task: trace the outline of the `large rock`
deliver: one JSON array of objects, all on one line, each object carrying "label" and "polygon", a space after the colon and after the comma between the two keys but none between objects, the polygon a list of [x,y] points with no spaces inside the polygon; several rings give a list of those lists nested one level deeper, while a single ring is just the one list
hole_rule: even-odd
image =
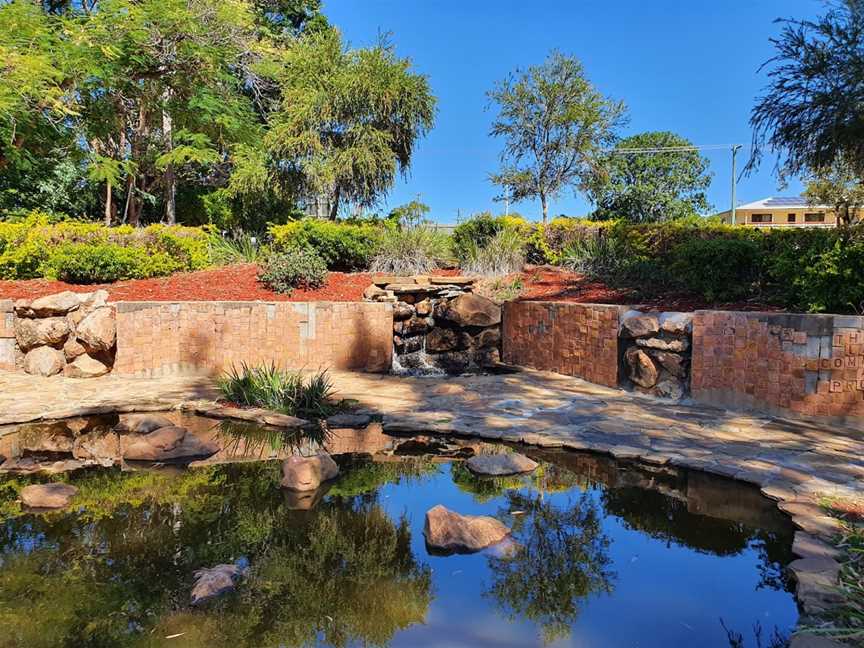
[{"label": "large rock", "polygon": [[400,302],[395,305],[393,311],[393,317],[395,321],[400,321],[407,320],[413,317],[415,312],[414,307],[405,303]]},{"label": "large rock", "polygon": [[660,380],[658,380],[654,388],[654,395],[659,397],[679,401],[685,396],[685,390],[681,380],[667,374]]},{"label": "large rock", "polygon": [[25,355],[24,362],[24,369],[26,373],[46,377],[55,375],[62,372],[66,363],[63,352],[48,346],[42,346],[31,350]]},{"label": "large rock", "polygon": [[114,433],[94,432],[75,437],[71,455],[76,459],[87,461],[94,461],[104,466],[111,466],[118,462],[121,457],[119,436]]},{"label": "large rock", "polygon": [[80,344],[74,336],[70,335],[63,346],[63,352],[68,362],[72,361],[86,353],[86,349]]},{"label": "large rock", "polygon": [[76,487],[67,484],[57,483],[25,486],[21,491],[20,496],[21,500],[24,505],[31,508],[50,509],[58,509],[67,507],[78,490]]},{"label": "large rock", "polygon": [[62,345],[70,331],[69,323],[65,318],[57,317],[53,318],[37,319],[16,318],[14,327],[16,340],[22,351],[26,351],[42,345],[54,346]]},{"label": "large rock", "polygon": [[85,300],[91,296],[89,293],[82,294],[74,293],[70,291],[64,291],[56,294],[40,297],[32,301],[29,306],[30,316],[42,318],[46,317],[61,316],[65,315],[71,311],[76,310]]},{"label": "large rock", "polygon": [[638,311],[628,311],[622,318],[620,329],[621,329],[621,335],[625,337],[635,338],[653,335],[659,332],[660,326],[658,317],[654,314],[645,314]]},{"label": "large rock", "polygon": [[125,435],[120,437],[122,458],[131,461],[150,461],[154,462],[191,459],[211,456],[220,449],[214,445],[203,441],[194,435],[188,433],[186,429],[178,426],[160,428],[148,434],[139,434]]},{"label": "large rock", "polygon": [[637,347],[629,347],[625,353],[624,358],[628,368],[628,374],[631,380],[636,384],[645,388],[651,388],[656,384],[659,376],[659,370],[648,354]]},{"label": "large rock", "polygon": [[511,453],[487,454],[474,456],[465,463],[471,472],[481,475],[496,476],[512,475],[531,472],[535,470],[539,464],[524,455],[515,452]]},{"label": "large rock", "polygon": [[843,597],[838,588],[840,566],[837,561],[826,557],[799,558],[788,565],[797,582],[796,595],[799,603],[806,614],[821,614],[827,611],[843,602]]},{"label": "large rock", "polygon": [[650,338],[646,339],[640,339],[636,340],[637,344],[642,347],[652,349],[663,351],[667,351],[675,353],[681,353],[687,351],[690,345],[688,339],[673,339],[669,340],[660,338]]},{"label": "large rock", "polygon": [[64,368],[64,376],[71,378],[92,378],[104,375],[110,372],[110,368],[101,362],[85,354],[80,356]]},{"label": "large rock", "polygon": [[109,296],[107,291],[103,290],[99,290],[82,296],[81,306],[77,309],[70,312],[67,317],[72,324],[76,326],[95,309],[100,308],[106,305]]},{"label": "large rock", "polygon": [[171,419],[159,414],[147,413],[141,414],[133,414],[121,415],[120,420],[114,428],[117,432],[125,433],[146,434],[162,428],[175,426],[175,424]]},{"label": "large rock", "polygon": [[462,347],[461,342],[461,337],[458,331],[452,329],[437,327],[432,330],[426,337],[426,350],[431,353],[438,353],[458,350]]},{"label": "large rock", "polygon": [[660,330],[674,335],[686,335],[692,332],[693,313],[669,312],[663,312],[659,318]]},{"label": "large rock", "polygon": [[501,308],[495,302],[475,294],[468,293],[460,295],[450,301],[443,311],[445,319],[461,326],[479,326],[486,327],[501,323]]},{"label": "large rock", "polygon": [[244,571],[240,566],[233,564],[221,564],[214,567],[199,570],[194,573],[195,582],[191,594],[191,605],[196,606],[209,600],[234,590]]},{"label": "large rock", "polygon": [[283,477],[280,486],[295,491],[303,491],[316,490],[324,482],[334,478],[339,474],[339,468],[328,453],[320,453],[312,457],[292,456],[285,460],[282,465]]},{"label": "large rock", "polygon": [[500,328],[498,327],[484,329],[475,339],[475,346],[480,349],[491,348],[496,348],[500,345],[501,337]]},{"label": "large rock", "polygon": [[468,553],[477,551],[498,543],[509,536],[511,530],[495,518],[484,516],[475,516],[461,515],[449,510],[440,504],[427,511],[424,528],[424,534],[427,544],[431,549],[443,552]]},{"label": "large rock", "polygon": [[77,331],[78,340],[85,346],[89,352],[107,352],[113,348],[116,338],[116,327],[114,311],[111,307],[106,306],[95,309],[78,324]]},{"label": "large rock", "polygon": [[684,357],[678,354],[665,351],[650,351],[649,354],[658,363],[672,375],[679,378],[683,378],[686,374],[686,362]]}]

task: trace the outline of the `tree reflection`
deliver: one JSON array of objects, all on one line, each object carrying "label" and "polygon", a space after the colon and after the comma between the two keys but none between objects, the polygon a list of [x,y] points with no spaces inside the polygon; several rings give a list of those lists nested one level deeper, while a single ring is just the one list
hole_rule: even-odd
[{"label": "tree reflection", "polygon": [[506,494],[510,511],[525,512],[514,518],[513,537],[516,544],[506,555],[489,557],[492,583],[487,593],[512,618],[523,617],[540,624],[544,640],[548,643],[567,636],[579,612],[580,601],[593,594],[611,592],[615,574],[609,570],[610,560],[608,553],[610,541],[601,528],[601,512],[589,496],[583,494],[559,507],[540,493],[527,493],[523,491],[511,491]]},{"label": "tree reflection", "polygon": [[[219,646],[310,645],[325,641],[339,647],[354,642],[385,645],[399,629],[423,620],[431,600],[431,572],[412,556],[408,522],[391,520],[370,494],[354,497],[346,486],[340,498],[329,498],[315,511],[289,511],[279,488],[279,462],[214,466],[177,473],[108,471],[74,477],[83,510],[39,515],[20,515],[0,523],[0,646],[158,646],[162,637],[183,632],[181,639],[166,644]],[[188,608],[193,572],[198,568],[247,557],[253,568],[236,593],[197,611]]]}]

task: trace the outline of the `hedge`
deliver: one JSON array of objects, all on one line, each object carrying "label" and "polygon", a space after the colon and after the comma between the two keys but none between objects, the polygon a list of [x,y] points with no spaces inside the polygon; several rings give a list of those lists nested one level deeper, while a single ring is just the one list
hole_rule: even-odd
[{"label": "hedge", "polygon": [[209,232],[204,229],[178,226],[153,225],[143,228],[134,228],[130,226],[108,227],[93,222],[67,221],[52,224],[47,214],[34,212],[21,222],[0,222],[0,279],[26,279],[39,278],[58,279],[74,283],[100,283],[128,279],[164,276],[175,272],[197,270],[210,265]]},{"label": "hedge", "polygon": [[372,258],[377,251],[384,225],[380,222],[368,221],[331,221],[307,218],[282,225],[271,226],[269,230],[273,240],[273,246],[276,251],[311,248],[315,250],[327,264],[328,269],[347,271],[364,270],[368,268]]}]

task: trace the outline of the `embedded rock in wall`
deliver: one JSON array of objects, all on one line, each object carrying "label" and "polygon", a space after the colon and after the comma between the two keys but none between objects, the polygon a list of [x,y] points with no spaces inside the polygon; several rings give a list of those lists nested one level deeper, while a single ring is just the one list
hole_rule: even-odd
[{"label": "embedded rock in wall", "polygon": [[474,279],[463,277],[442,277],[415,276],[411,277],[379,277],[365,292],[366,298],[373,301],[394,301],[393,317],[395,362],[405,369],[431,369],[455,373],[492,366],[500,363],[501,328],[501,306],[486,298],[472,293]]},{"label": "embedded rock in wall", "polygon": [[90,293],[75,293],[68,291],[31,300],[17,300],[14,305],[14,328],[16,345],[23,355],[23,369],[30,374],[49,376],[64,373],[67,377],[88,378],[104,375],[110,371],[114,361],[116,338],[115,310],[107,304],[108,292],[101,290]]},{"label": "embedded rock in wall", "polygon": [[692,315],[688,313],[667,312],[663,313],[646,313],[636,310],[629,310],[620,317],[619,344],[625,386],[629,386],[635,390],[662,398],[679,400],[689,393],[690,358],[692,327]]}]

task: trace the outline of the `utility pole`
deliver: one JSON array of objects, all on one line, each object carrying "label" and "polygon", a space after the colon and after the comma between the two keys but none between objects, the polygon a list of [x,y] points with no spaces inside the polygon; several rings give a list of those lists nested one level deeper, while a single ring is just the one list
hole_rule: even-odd
[{"label": "utility pole", "polygon": [[510,192],[509,187],[505,187],[505,216],[509,216],[509,212]]},{"label": "utility pole", "polygon": [[736,187],[737,183],[736,172],[736,158],[738,150],[742,148],[742,145],[738,144],[731,146],[732,156],[732,167],[731,190],[731,225],[736,225]]}]

